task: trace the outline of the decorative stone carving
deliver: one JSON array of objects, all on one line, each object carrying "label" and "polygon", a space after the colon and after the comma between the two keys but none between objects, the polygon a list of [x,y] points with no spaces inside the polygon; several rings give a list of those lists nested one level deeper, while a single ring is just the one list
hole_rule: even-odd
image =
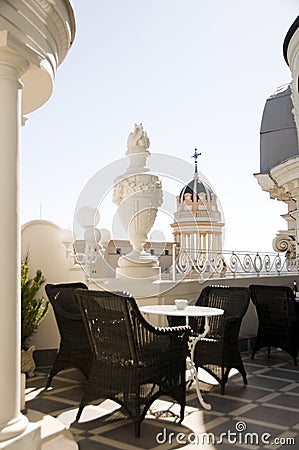
[{"label": "decorative stone carving", "polygon": [[256,174],[255,176],[263,190],[269,192],[271,199],[275,199],[282,201],[288,205],[288,213],[281,216],[288,222],[288,230],[280,231],[274,239],[272,243],[273,249],[278,252],[286,252],[286,256],[289,261],[299,260],[299,179],[298,175],[299,171],[299,157],[294,157],[272,168],[269,174]]},{"label": "decorative stone carving", "polygon": [[70,35],[70,31],[62,15],[58,13],[51,2],[47,0],[37,0],[39,5],[44,11],[47,15],[51,17],[55,26],[56,27],[61,39],[60,47],[61,53],[61,59],[64,59],[69,49]]},{"label": "decorative stone carving", "polygon": [[281,234],[279,233],[273,240],[272,245],[274,250],[278,252],[287,252],[287,250],[291,254],[294,252],[295,257],[296,255],[296,251],[294,243],[294,240],[287,234]]},{"label": "decorative stone carving", "polygon": [[132,150],[136,150],[136,148],[144,149],[148,149],[150,145],[150,141],[145,130],[143,130],[143,127],[141,122],[138,126],[135,122],[133,132],[130,133],[127,140],[127,145],[128,149],[127,154],[129,154]]},{"label": "decorative stone carving", "polygon": [[162,201],[163,197],[161,183],[157,175],[151,174],[146,166],[146,160],[150,153],[148,150],[150,143],[147,133],[143,129],[142,124],[135,124],[134,131],[129,134],[127,142],[128,146],[127,155],[130,159],[130,165],[123,175],[117,178],[114,183],[113,201],[118,207],[120,219],[124,228],[128,234],[129,239],[133,249],[130,253],[120,258],[118,262],[119,266],[117,270],[117,275],[137,278],[156,277],[160,275],[160,270],[157,257],[144,251],[144,246],[148,234],[152,227],[156,218],[158,207],[162,206]]}]

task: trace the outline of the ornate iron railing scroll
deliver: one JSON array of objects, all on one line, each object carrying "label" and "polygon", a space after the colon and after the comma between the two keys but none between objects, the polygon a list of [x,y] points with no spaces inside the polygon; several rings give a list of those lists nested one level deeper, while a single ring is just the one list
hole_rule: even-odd
[{"label": "ornate iron railing scroll", "polygon": [[231,278],[249,276],[253,276],[278,275],[292,273],[298,273],[298,266],[297,262],[280,253],[247,252],[224,251],[221,253],[205,252],[191,253],[184,249],[181,249],[176,260],[176,272],[182,275],[191,277],[210,278],[226,277]]}]

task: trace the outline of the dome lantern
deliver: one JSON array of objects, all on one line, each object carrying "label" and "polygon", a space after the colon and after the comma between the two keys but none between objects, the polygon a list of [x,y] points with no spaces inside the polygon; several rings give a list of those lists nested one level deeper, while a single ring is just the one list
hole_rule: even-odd
[{"label": "dome lantern", "polygon": [[198,254],[203,252],[212,260],[218,254],[222,252],[222,229],[224,225],[217,203],[217,197],[212,187],[208,182],[203,180],[204,177],[198,172],[198,167],[197,158],[201,155],[196,148],[192,157],[195,163],[193,179],[184,186],[177,198],[177,210],[174,214],[174,221],[171,225],[176,243],[180,245],[181,251],[189,253],[191,257],[195,260]]}]

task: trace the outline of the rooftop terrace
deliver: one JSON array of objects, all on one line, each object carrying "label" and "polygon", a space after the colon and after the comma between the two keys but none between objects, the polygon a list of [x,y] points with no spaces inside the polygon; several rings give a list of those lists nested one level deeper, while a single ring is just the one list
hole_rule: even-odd
[{"label": "rooftop terrace", "polygon": [[[32,409],[55,417],[70,430],[80,450],[139,449],[157,449],[199,448],[224,450],[233,448],[248,448],[252,449],[265,448],[297,448],[299,441],[299,386],[298,367],[293,365],[291,357],[284,352],[277,350],[271,354],[270,358],[263,352],[258,353],[253,362],[247,354],[243,352],[243,359],[248,376],[248,385],[244,386],[240,374],[234,374],[226,385],[226,395],[221,397],[218,385],[202,384],[205,399],[212,404],[212,411],[203,410],[199,405],[195,389],[188,390],[185,418],[181,425],[178,421],[176,405],[167,399],[157,400],[142,424],[140,438],[134,438],[134,428],[132,422],[123,415],[116,404],[107,400],[101,404],[86,407],[79,423],[73,422],[82,393],[83,385],[83,377],[79,372],[73,369],[63,371],[54,378],[52,390],[44,391],[46,381],[47,369],[37,371],[36,376],[27,380],[26,399],[26,406],[33,417]],[[53,448],[48,440],[42,450]]]}]

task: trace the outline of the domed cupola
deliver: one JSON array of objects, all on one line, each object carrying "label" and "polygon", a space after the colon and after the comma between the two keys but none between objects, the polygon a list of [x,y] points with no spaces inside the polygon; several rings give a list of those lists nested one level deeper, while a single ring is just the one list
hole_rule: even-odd
[{"label": "domed cupola", "polygon": [[210,257],[211,255],[222,251],[222,229],[224,225],[222,216],[218,206],[217,196],[209,184],[200,178],[204,178],[198,174],[197,161],[199,154],[196,149],[193,157],[195,161],[195,169],[193,179],[187,184],[183,188],[177,198],[177,210],[174,214],[174,223],[170,224],[173,230],[175,240],[180,246],[181,250],[191,252],[194,258],[198,252],[208,252]]},{"label": "domed cupola", "polygon": [[189,200],[193,202],[197,202],[203,200],[207,202],[212,202],[212,196],[213,192],[210,186],[209,186],[203,181],[199,179],[198,171],[197,166],[197,159],[200,154],[201,153],[197,153],[197,149],[196,148],[193,156],[195,160],[195,170],[193,178],[181,191],[179,195],[179,202],[182,203],[186,200]]},{"label": "domed cupola", "polygon": [[212,193],[213,193],[211,189],[207,184],[202,181],[199,181],[199,179],[198,174],[195,174],[193,180],[192,180],[184,187],[180,193],[179,198],[179,200],[181,203],[189,197],[192,202],[196,202],[199,201],[202,197],[203,196],[199,194],[204,194],[204,197],[208,203],[212,201]]},{"label": "domed cupola", "polygon": [[267,100],[265,105],[261,124],[260,137],[260,173],[267,173],[276,166],[290,159],[298,156],[298,137],[294,115],[294,105],[290,85],[287,84],[277,89]]}]

